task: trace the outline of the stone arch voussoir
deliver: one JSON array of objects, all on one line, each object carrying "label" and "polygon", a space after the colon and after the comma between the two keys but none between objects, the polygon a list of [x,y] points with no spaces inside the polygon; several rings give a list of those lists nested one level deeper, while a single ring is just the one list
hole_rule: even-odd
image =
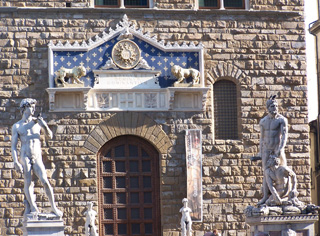
[{"label": "stone arch voussoir", "polygon": [[220,79],[228,79],[236,83],[241,84],[244,80],[248,79],[248,76],[240,69],[236,66],[230,63],[225,62],[221,62],[208,69],[207,72],[207,81],[211,84],[213,84]]},{"label": "stone arch voussoir", "polygon": [[141,113],[125,112],[120,112],[115,114],[95,127],[93,131],[89,135],[87,139],[84,144],[85,148],[94,153],[97,153],[104,144],[108,141],[118,136],[125,135],[133,135],[141,137],[145,139],[154,145],[158,150],[161,154],[166,154],[168,150],[172,145],[170,139],[162,129],[162,127],[153,120],[147,116]]}]

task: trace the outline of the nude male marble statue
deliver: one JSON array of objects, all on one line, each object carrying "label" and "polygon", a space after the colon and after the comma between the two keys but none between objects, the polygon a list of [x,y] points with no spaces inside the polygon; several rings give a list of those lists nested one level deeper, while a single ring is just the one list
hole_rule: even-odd
[{"label": "nude male marble statue", "polygon": [[[251,160],[262,160],[263,180],[263,198],[257,203],[257,207],[250,205],[246,208],[245,213],[248,217],[255,216],[282,215],[313,214],[317,213],[319,207],[312,204],[308,204],[306,205],[298,199],[297,182],[296,175],[293,170],[288,167],[284,149],[288,138],[288,122],[286,118],[278,113],[278,105],[275,99],[277,97],[274,95],[267,100],[266,106],[269,114],[260,121],[260,131],[261,131],[259,156],[251,158]],[[287,235],[291,235],[291,230],[286,230]]]},{"label": "nude male marble statue", "polygon": [[[34,184],[32,180],[32,172],[37,176],[43,185],[47,196],[51,205],[52,210],[57,216],[61,217],[63,213],[55,206],[53,190],[48,180],[45,168],[42,160],[40,134],[41,130],[43,129],[48,137],[52,139],[53,133],[39,113],[38,117],[33,117],[35,111],[36,99],[26,98],[21,101],[20,106],[20,110],[22,114],[22,119],[13,125],[12,130],[12,144],[11,146],[14,165],[16,170],[24,174],[24,191],[28,205],[25,209],[30,209],[30,212],[25,212],[25,214],[38,214],[39,212],[35,201],[34,188]],[[21,143],[20,158],[18,158],[18,153],[17,146],[19,139]]]},{"label": "nude male marble statue", "polygon": [[92,202],[88,202],[87,206],[88,208],[88,210],[84,213],[86,217],[85,230],[85,235],[88,236],[98,236],[97,231],[97,227],[95,225],[95,218],[97,214],[98,213],[94,210],[93,209],[93,204]]},{"label": "nude male marble statue", "polygon": [[[261,135],[260,137],[259,154],[262,160],[262,168],[265,175],[266,165],[268,160],[271,156],[275,156],[279,158],[281,166],[287,166],[287,163],[285,155],[285,146],[287,141],[288,133],[288,122],[285,117],[278,113],[278,104],[275,99],[276,95],[270,97],[267,101],[266,106],[268,111],[268,115],[263,118],[259,123]],[[268,197],[269,192],[265,176],[263,182],[263,196],[262,200],[257,204],[259,205],[264,204]]]},{"label": "nude male marble statue", "polygon": [[191,236],[192,234],[192,220],[190,214],[192,211],[188,206],[188,199],[186,198],[185,197],[182,201],[182,202],[184,205],[180,210],[180,211],[182,215],[181,220],[181,224],[182,236]]},{"label": "nude male marble statue", "polygon": [[289,200],[294,199],[298,196],[298,192],[296,188],[297,182],[296,174],[287,166],[280,166],[280,158],[275,156],[271,156],[267,162],[267,167],[265,171],[265,176],[269,191],[272,193],[266,201],[266,205],[271,206],[280,205],[278,206],[285,205],[293,205]]}]

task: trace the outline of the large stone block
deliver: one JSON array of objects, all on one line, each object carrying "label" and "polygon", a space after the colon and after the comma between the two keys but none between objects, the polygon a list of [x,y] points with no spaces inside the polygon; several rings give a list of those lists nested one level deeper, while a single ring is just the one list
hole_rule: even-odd
[{"label": "large stone block", "polygon": [[36,216],[28,215],[27,215],[25,220],[23,223],[23,235],[26,236],[64,236],[64,221],[52,214],[40,214]]}]

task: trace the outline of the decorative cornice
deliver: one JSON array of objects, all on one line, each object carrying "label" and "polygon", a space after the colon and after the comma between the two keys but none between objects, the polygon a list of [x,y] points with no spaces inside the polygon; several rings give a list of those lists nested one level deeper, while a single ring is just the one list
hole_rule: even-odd
[{"label": "decorative cornice", "polygon": [[[232,9],[227,9],[223,10],[217,9],[200,9],[196,10],[192,9],[175,9],[143,8],[139,8],[138,11],[144,14],[170,14],[174,15],[181,14],[188,16],[191,14],[199,16],[200,15],[213,15],[217,16],[224,15],[234,15],[255,16],[259,17],[264,16],[275,17],[273,16],[282,17],[303,17],[303,11],[288,11],[282,10],[278,11],[272,10],[250,10],[240,9],[236,10]],[[41,7],[0,7],[0,13],[14,13],[18,12],[20,14],[33,14],[34,12],[39,13],[50,13],[54,14],[58,13],[67,14],[93,14],[110,13],[115,14],[134,13],[138,12],[136,8],[75,8],[71,8]]]},{"label": "decorative cornice", "polygon": [[320,29],[320,19],[318,19],[318,20],[309,24],[309,32],[314,35],[318,34],[318,33]]},{"label": "decorative cornice", "polygon": [[306,215],[301,214],[297,215],[290,215],[270,216],[247,217],[246,218],[246,222],[249,223],[277,223],[279,224],[287,222],[293,222],[297,223],[300,222],[305,222],[309,221],[313,222],[318,221],[319,218],[318,215]]},{"label": "decorative cornice", "polygon": [[60,40],[55,44],[51,41],[49,42],[48,47],[53,50],[76,50],[87,51],[100,45],[113,38],[118,35],[122,38],[130,37],[131,34],[135,36],[148,42],[154,46],[165,51],[175,51],[194,50],[199,51],[205,46],[200,42],[197,46],[192,42],[189,43],[185,42],[179,44],[176,42],[172,43],[168,41],[166,44],[164,40],[158,41],[157,36],[151,36],[149,32],[143,33],[142,29],[137,27],[135,23],[129,20],[126,14],[124,14],[122,21],[119,22],[114,29],[111,27],[105,31],[103,31],[101,36],[97,35],[95,37],[91,38],[87,41],[83,41],[80,43],[77,41],[72,44],[68,41],[63,44]]}]

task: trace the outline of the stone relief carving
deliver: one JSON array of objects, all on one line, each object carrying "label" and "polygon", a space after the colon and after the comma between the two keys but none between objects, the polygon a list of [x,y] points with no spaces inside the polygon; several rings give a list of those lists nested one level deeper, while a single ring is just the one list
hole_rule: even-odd
[{"label": "stone relief carving", "polygon": [[[63,67],[59,69],[56,73],[55,81],[56,87],[82,87],[85,85],[84,84],[81,80],[80,82],[80,78],[86,75],[86,70],[83,66],[80,66],[69,69]],[[71,83],[67,83],[69,79]]]},{"label": "stone relief carving", "polygon": [[152,69],[151,66],[149,66],[148,62],[144,59],[141,57],[138,64],[134,69],[141,69],[139,68],[146,69]]},{"label": "stone relief carving", "polygon": [[148,108],[156,108],[157,106],[157,94],[153,93],[146,93],[145,95],[144,93],[145,99],[145,107]]},{"label": "stone relief carving", "polygon": [[[12,130],[12,142],[11,146],[12,150],[12,155],[15,168],[18,172],[22,173],[24,177],[24,191],[26,199],[25,204],[25,215],[32,214],[36,219],[38,214],[40,214],[35,201],[36,199],[34,192],[34,183],[32,179],[32,172],[36,175],[43,185],[46,194],[49,200],[53,213],[60,217],[64,214],[55,206],[53,190],[48,180],[45,168],[42,160],[40,134],[43,129],[46,135],[51,139],[53,136],[52,132],[40,114],[36,117],[34,117],[36,101],[35,99],[27,98],[21,101],[20,106],[20,110],[22,114],[22,119],[13,125]],[[21,144],[20,152],[20,156],[18,159],[18,152],[17,148],[19,139]]]},{"label": "stone relief carving", "polygon": [[111,68],[114,69],[119,69],[115,63],[114,62],[112,58],[110,56],[109,58],[105,65],[102,67],[100,68],[106,70]]},{"label": "stone relief carving", "polygon": [[257,207],[248,206],[245,212],[247,216],[287,215],[293,215],[303,213],[315,213],[319,207],[312,204],[306,205],[298,200],[297,181],[296,175],[287,165],[287,161],[285,155],[285,147],[288,136],[288,124],[287,119],[278,112],[278,105],[275,94],[267,100],[266,105],[268,115],[260,120],[260,133],[261,131],[259,150],[260,152],[258,156],[251,158],[251,161],[262,160],[263,178],[263,198],[258,202]]},{"label": "stone relief carving", "polygon": [[122,40],[120,41],[114,45],[112,52],[112,58],[115,64],[119,67],[123,69],[131,69],[135,67],[139,62],[140,61],[141,53],[139,48],[137,44],[130,40]]},{"label": "stone relief carving", "polygon": [[83,214],[86,216],[85,231],[85,236],[98,236],[96,224],[95,226],[95,218],[97,214],[98,213],[94,210],[93,209],[93,204],[92,202],[88,202],[87,207],[88,208],[86,212]]},{"label": "stone relief carving", "polygon": [[[135,70],[140,69],[146,69],[151,70],[152,68],[145,59],[141,57],[138,63],[134,68]],[[120,68],[116,65],[111,57],[109,57],[109,58],[105,65],[99,69],[105,70],[110,69],[118,69]]]},{"label": "stone relief carving", "polygon": [[183,82],[186,82],[186,80],[188,77],[192,77],[192,85],[197,84],[199,84],[200,80],[200,73],[198,70],[194,69],[185,69],[177,65],[175,65],[171,67],[171,71],[172,75],[174,75],[177,79],[177,81],[173,84],[179,84]]},{"label": "stone relief carving", "polygon": [[184,236],[191,236],[192,234],[192,220],[190,214],[192,211],[188,206],[188,200],[189,199],[185,198],[182,201],[182,202],[184,206],[180,209],[180,213],[182,214],[181,221],[181,235]]},{"label": "stone relief carving", "polygon": [[[132,34],[129,30],[129,28],[125,28],[125,29],[124,31],[120,33],[119,37],[116,39],[120,40],[127,39],[132,39],[134,38]],[[128,20],[127,18],[126,20]]]},{"label": "stone relief carving", "polygon": [[97,94],[97,100],[99,108],[108,108],[109,106],[109,94],[101,93],[99,94]]}]

